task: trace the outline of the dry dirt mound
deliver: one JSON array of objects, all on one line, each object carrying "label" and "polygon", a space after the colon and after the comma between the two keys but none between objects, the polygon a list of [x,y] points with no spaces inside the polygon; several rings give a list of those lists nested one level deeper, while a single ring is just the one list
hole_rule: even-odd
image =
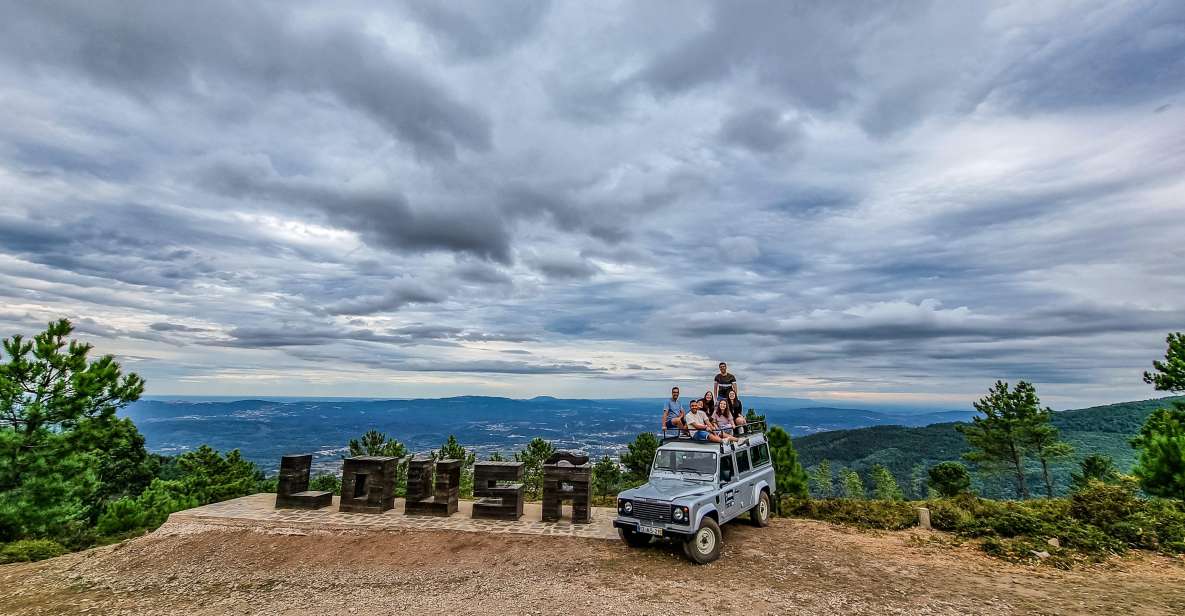
[{"label": "dry dirt mound", "polygon": [[701,568],[687,563],[676,549],[657,547],[634,551],[617,542],[571,538],[430,531],[333,531],[242,529],[171,523],[151,535],[133,541],[37,563],[0,566],[0,614],[381,614],[699,614],[1185,614],[1185,562],[1149,554],[1120,560],[1096,569],[1069,572],[1012,565],[987,558],[971,548],[936,544],[909,533],[864,533],[813,521],[777,520],[766,530],[731,523],[725,527],[726,550],[721,561]]}]

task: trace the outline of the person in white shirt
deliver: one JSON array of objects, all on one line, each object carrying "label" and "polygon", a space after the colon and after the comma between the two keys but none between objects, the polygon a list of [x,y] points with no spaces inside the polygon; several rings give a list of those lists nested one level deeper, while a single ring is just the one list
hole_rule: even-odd
[{"label": "person in white shirt", "polygon": [[695,440],[705,442],[725,442],[731,440],[738,440],[731,436],[722,436],[716,433],[717,428],[712,422],[707,413],[700,407],[696,407],[684,417],[684,422],[686,427],[693,431],[692,436]]}]

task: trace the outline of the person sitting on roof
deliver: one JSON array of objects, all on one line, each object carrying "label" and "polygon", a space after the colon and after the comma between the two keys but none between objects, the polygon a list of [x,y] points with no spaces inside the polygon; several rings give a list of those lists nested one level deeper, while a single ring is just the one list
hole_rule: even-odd
[{"label": "person sitting on roof", "polygon": [[705,442],[730,442],[740,440],[735,437],[719,433],[718,428],[701,406],[692,410],[685,418],[685,425],[690,429],[695,431],[691,434],[695,440]]},{"label": "person sitting on roof", "polygon": [[686,414],[683,407],[682,403],[679,399],[680,391],[678,387],[673,387],[671,391],[671,397],[664,405],[662,420],[662,430],[680,430],[685,428],[683,421]]},{"label": "person sitting on roof", "polygon": [[733,419],[733,423],[738,429],[738,433],[744,433],[743,427],[747,422],[744,413],[742,404],[738,397],[735,388],[729,392],[727,400],[729,405],[729,409]]},{"label": "person sitting on roof", "polygon": [[715,414],[713,418],[715,422],[720,430],[722,435],[732,435],[734,426],[732,414],[729,409],[729,404],[727,400],[721,399],[718,403]]}]

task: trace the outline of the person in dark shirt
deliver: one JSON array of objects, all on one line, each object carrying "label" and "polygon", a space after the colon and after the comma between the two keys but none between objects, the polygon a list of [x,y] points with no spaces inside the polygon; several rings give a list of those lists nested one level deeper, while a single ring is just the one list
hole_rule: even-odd
[{"label": "person in dark shirt", "polygon": [[729,405],[729,409],[733,417],[733,423],[738,429],[738,433],[744,433],[743,427],[746,423],[742,403],[738,397],[735,389],[731,389],[729,393],[727,399]]},{"label": "person in dark shirt", "polygon": [[716,407],[716,399],[715,399],[712,391],[707,391],[702,399],[703,410],[708,414],[713,413]]},{"label": "person in dark shirt", "polygon": [[719,373],[714,377],[715,383],[715,395],[717,400],[725,399],[729,399],[729,392],[735,391],[739,394],[739,388],[735,376],[729,373],[727,365],[724,361],[719,364]]}]

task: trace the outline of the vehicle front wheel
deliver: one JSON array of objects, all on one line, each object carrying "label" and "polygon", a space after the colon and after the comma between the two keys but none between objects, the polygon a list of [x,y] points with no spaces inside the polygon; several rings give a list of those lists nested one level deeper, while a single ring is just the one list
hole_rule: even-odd
[{"label": "vehicle front wheel", "polygon": [[761,491],[757,505],[751,511],[751,520],[754,526],[761,527],[765,527],[769,525],[770,521],[771,507],[769,494],[765,491]]},{"label": "vehicle front wheel", "polygon": [[711,518],[705,517],[702,521],[699,529],[682,545],[685,555],[696,564],[706,564],[717,560],[720,556],[722,545],[722,535],[718,524]]},{"label": "vehicle front wheel", "polygon": [[619,534],[623,541],[631,547],[637,548],[644,547],[650,544],[652,540],[651,536],[646,534],[640,533],[634,530],[623,528],[618,528]]}]

